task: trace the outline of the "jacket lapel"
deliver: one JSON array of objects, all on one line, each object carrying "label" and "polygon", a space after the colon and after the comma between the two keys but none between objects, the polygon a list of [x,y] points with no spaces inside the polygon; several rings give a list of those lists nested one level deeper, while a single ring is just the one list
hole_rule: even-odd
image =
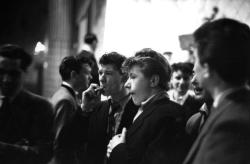
[{"label": "jacket lapel", "polygon": [[156,100],[156,101],[149,104],[145,106],[145,109],[144,107],[143,111],[134,122],[129,129],[127,135],[127,137],[129,137],[134,134],[137,130],[139,128],[143,125],[144,120],[153,113],[156,109],[157,104],[161,104],[163,100],[165,102],[169,101],[169,99],[167,98],[162,98],[164,99]]},{"label": "jacket lapel", "polygon": [[217,108],[213,108],[213,106],[211,110],[211,115],[209,116],[200,133],[195,141],[188,154],[186,158],[183,163],[186,164],[192,163],[198,151],[203,140],[207,133],[211,128],[216,121],[219,116],[226,110],[231,103],[224,99]]}]

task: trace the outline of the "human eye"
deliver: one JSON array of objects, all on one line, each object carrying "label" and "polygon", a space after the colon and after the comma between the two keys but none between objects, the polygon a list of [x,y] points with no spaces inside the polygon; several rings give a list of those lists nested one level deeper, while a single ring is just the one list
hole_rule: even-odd
[{"label": "human eye", "polygon": [[177,76],[175,77],[177,80],[181,80],[181,76]]},{"label": "human eye", "polygon": [[131,79],[135,79],[136,77],[136,75],[134,74],[130,74],[129,77]]},{"label": "human eye", "polygon": [[106,75],[110,75],[110,77],[113,73],[114,72],[108,71],[107,70]]}]

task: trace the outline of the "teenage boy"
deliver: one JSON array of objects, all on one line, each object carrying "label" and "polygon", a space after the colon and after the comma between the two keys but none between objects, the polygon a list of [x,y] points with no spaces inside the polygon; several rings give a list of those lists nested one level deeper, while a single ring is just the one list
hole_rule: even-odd
[{"label": "teenage boy", "polygon": [[87,90],[83,92],[83,103],[82,105],[83,111],[88,111],[93,110],[89,117],[89,124],[87,145],[86,152],[86,158],[85,163],[90,164],[101,164],[105,162],[106,158],[106,150],[109,140],[116,134],[120,134],[123,127],[128,128],[132,123],[133,118],[137,111],[138,107],[134,105],[134,104],[127,90],[124,86],[127,79],[127,74],[122,72],[122,64],[126,58],[120,54],[116,52],[105,53],[100,59],[99,62],[100,65],[99,70],[99,74],[100,88],[102,88],[102,94],[108,97],[108,100],[102,101],[98,98],[100,92],[96,91],[99,87],[95,84],[91,84]]},{"label": "teenage boy", "polygon": [[184,156],[184,149],[180,148],[181,138],[184,129],[179,122],[183,115],[181,106],[169,100],[166,90],[171,75],[171,71],[166,69],[167,62],[160,62],[154,58],[146,57],[131,57],[124,63],[124,67],[128,70],[129,77],[125,85],[129,92],[135,104],[141,106],[134,118],[133,123],[128,130],[124,128],[122,133],[113,137],[108,146],[107,155],[109,158],[109,163],[122,163],[126,164],[149,163],[180,163]]}]

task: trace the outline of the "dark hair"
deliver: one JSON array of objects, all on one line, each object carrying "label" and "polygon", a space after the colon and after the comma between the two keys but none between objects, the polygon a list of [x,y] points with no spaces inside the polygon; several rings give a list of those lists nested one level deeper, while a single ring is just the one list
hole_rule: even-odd
[{"label": "dark hair", "polygon": [[84,42],[88,44],[92,44],[94,41],[98,42],[96,35],[92,33],[87,33],[84,38]]},{"label": "dark hair", "polygon": [[79,72],[81,68],[81,64],[80,66],[79,64],[74,56],[68,56],[64,58],[63,59],[59,67],[59,72],[61,76],[62,80],[70,80],[71,76],[71,72],[74,71]]},{"label": "dark hair", "polygon": [[169,82],[171,78],[171,68],[169,63],[165,57],[160,53],[151,49],[152,48],[145,48],[141,50],[137,52],[136,52],[135,56],[138,57],[148,57],[153,58],[159,62],[161,63],[165,70],[166,74],[166,78],[167,82]]},{"label": "dark hair", "polygon": [[180,63],[175,63],[171,65],[172,71],[173,72],[181,71],[183,73],[189,75],[187,76],[191,76],[193,73],[193,64],[188,62],[178,62]]},{"label": "dark hair", "polygon": [[200,27],[194,32],[194,38],[198,51],[198,56],[201,64],[207,63],[211,69],[215,70],[223,80],[227,82],[232,85],[241,85],[246,82],[246,80],[249,75],[250,67],[249,69],[250,61],[249,63],[250,49],[250,31],[249,27],[245,24],[235,20],[226,18],[221,19],[217,20],[204,24]]},{"label": "dark hair", "polygon": [[122,63],[125,61],[126,57],[116,52],[109,52],[111,53],[107,53],[103,55],[102,55],[99,61],[100,64],[102,65],[106,65],[110,64],[111,65],[116,69],[122,74],[123,73],[122,70]]},{"label": "dark hair", "polygon": [[17,45],[7,44],[0,46],[0,56],[15,60],[17,59],[21,60],[21,69],[25,71],[26,71],[29,66],[31,65],[32,61],[32,56],[28,53],[21,47]]},{"label": "dark hair", "polygon": [[165,76],[169,73],[165,71],[168,71],[164,68],[163,64],[154,58],[148,57],[144,57],[134,56],[136,57],[131,57],[126,60],[123,65],[124,69],[127,71],[128,71],[134,66],[138,66],[141,68],[142,72],[146,78],[150,78],[154,75],[158,75],[160,80],[159,79],[159,84],[158,86],[162,89],[167,90],[168,88],[168,83],[170,78],[167,76]]},{"label": "dark hair", "polygon": [[89,81],[92,83],[100,84],[99,83],[98,66],[96,59],[93,53],[90,52],[85,50],[82,50],[77,56],[82,63],[87,63],[91,66],[92,70],[91,71],[92,79]]},{"label": "dark hair", "polygon": [[85,50],[83,50],[80,52],[75,56],[77,61],[78,61],[82,64],[88,64],[92,67],[96,64],[97,66],[97,63],[93,53],[90,52]]}]

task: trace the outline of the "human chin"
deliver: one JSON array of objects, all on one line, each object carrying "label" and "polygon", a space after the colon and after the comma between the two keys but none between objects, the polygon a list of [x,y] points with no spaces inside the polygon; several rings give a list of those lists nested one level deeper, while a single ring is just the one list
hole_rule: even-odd
[{"label": "human chin", "polygon": [[135,105],[140,105],[141,103],[141,101],[137,98],[139,97],[137,97],[133,94],[131,94],[132,99]]}]

